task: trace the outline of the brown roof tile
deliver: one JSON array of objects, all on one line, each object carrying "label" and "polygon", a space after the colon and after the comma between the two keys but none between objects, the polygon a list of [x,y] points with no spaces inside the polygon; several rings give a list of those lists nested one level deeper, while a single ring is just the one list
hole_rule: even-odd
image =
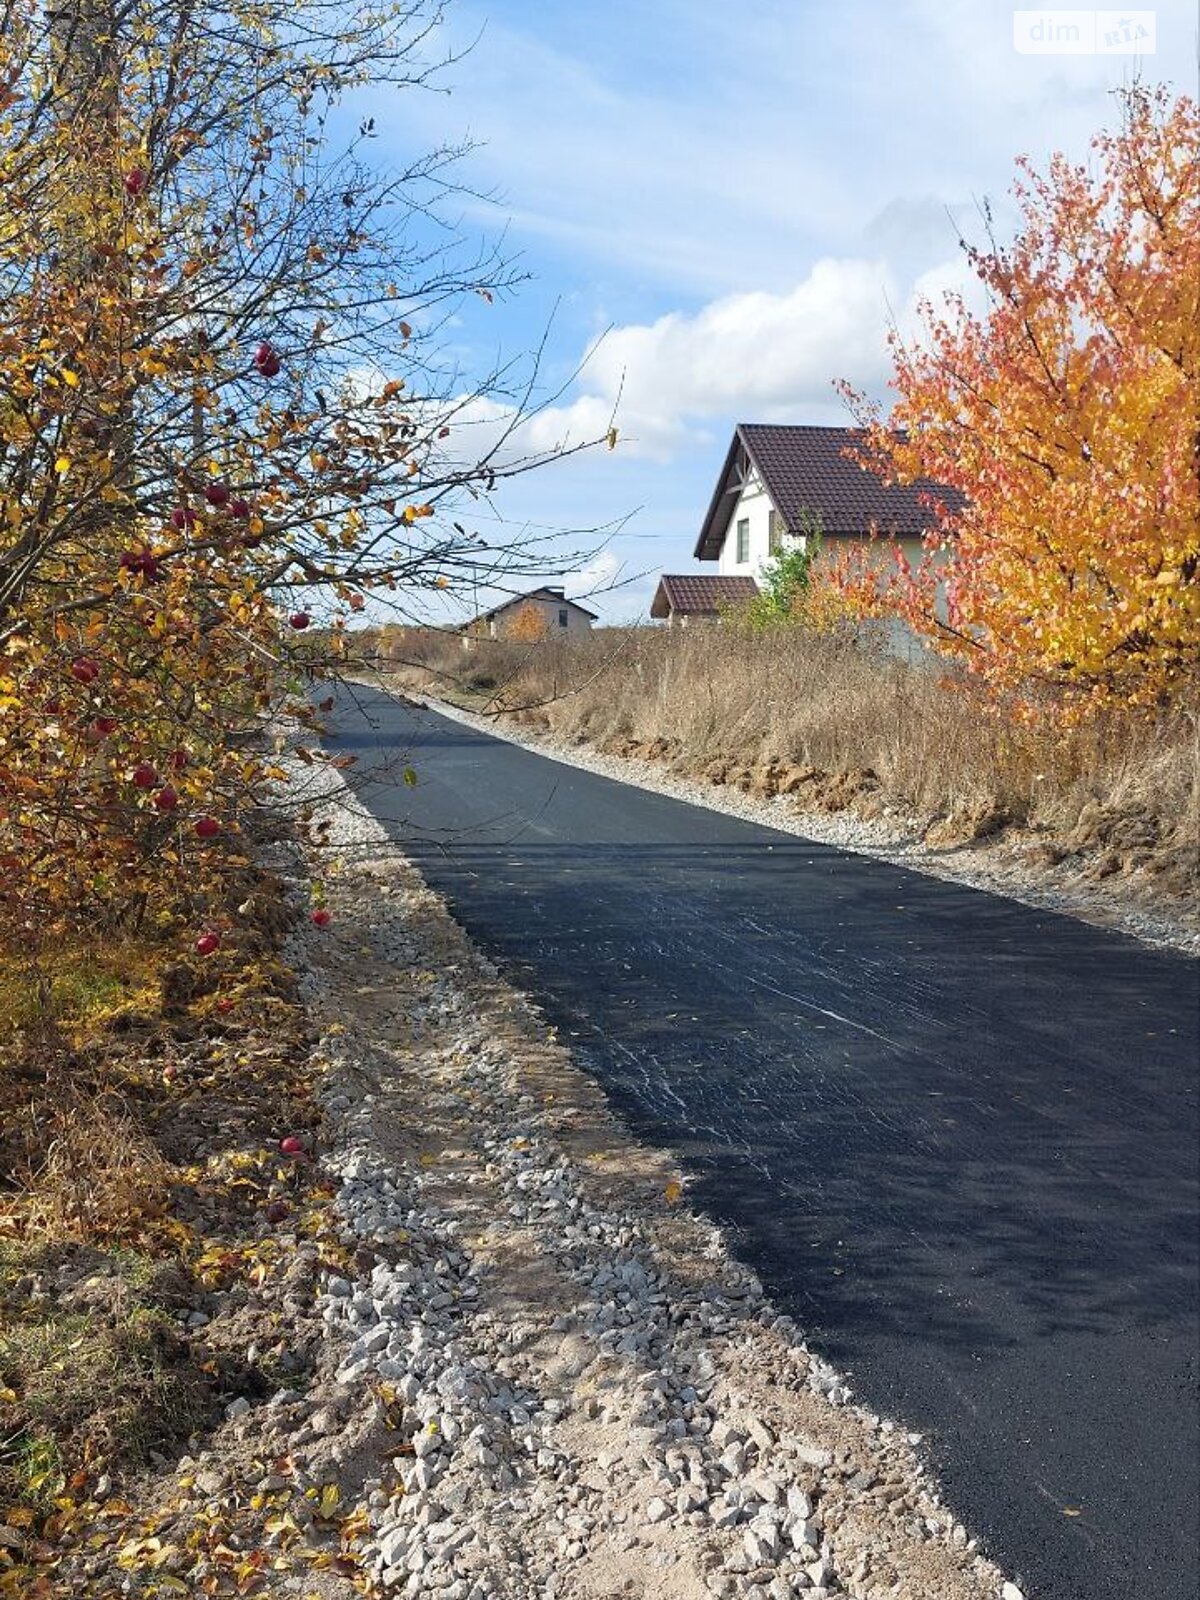
[{"label": "brown roof tile", "polygon": [[651,606],[651,617],[664,618],[672,614],[695,616],[717,616],[722,610],[745,604],[759,592],[754,579],[747,576],[722,576],[705,574],[685,575],[663,574]]},{"label": "brown roof tile", "polygon": [[873,523],[887,535],[920,535],[935,522],[933,516],[921,502],[923,493],[935,493],[955,510],[963,503],[958,493],[924,480],[912,486],[888,485],[845,453],[864,439],[862,429],[799,425],[738,424],[694,553],[700,559],[716,560],[740,486],[740,468],[747,462],[755,468],[772,502],[790,531],[800,531],[805,512],[820,517],[825,533],[835,536],[867,536]]}]

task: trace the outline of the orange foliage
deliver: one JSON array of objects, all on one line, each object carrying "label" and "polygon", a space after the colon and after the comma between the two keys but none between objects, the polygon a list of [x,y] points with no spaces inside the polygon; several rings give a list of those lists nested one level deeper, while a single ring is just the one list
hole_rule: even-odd
[{"label": "orange foliage", "polygon": [[525,643],[536,643],[545,639],[549,631],[547,617],[541,607],[531,602],[521,605],[506,618],[502,626],[503,637],[514,642]]},{"label": "orange foliage", "polygon": [[990,299],[986,316],[976,316],[955,296],[940,313],[925,305],[926,343],[909,348],[893,337],[897,402],[888,420],[853,396],[870,436],[864,459],[885,478],[906,484],[926,477],[965,496],[963,510],[942,502],[924,562],[911,571],[897,551],[898,574],[881,586],[878,565],[842,573],[842,585],[867,608],[897,610],[913,627],[1000,686],[1055,686],[1076,710],[1111,699],[1157,704],[1194,692],[1200,652],[1200,115],[1194,102],[1136,89],[1125,93],[1123,126],[1094,140],[1094,171],[1056,157],[1042,176],[1023,163],[1016,194],[1023,222],[1012,245],[969,252]]}]

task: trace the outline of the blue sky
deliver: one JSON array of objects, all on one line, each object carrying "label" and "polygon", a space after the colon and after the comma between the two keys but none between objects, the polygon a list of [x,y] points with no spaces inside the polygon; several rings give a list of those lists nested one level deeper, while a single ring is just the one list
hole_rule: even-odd
[{"label": "blue sky", "polygon": [[[1129,56],[1020,54],[1013,47],[1013,7],[985,0],[606,0],[453,0],[440,46],[475,45],[440,78],[444,93],[404,91],[374,105],[383,165],[440,141],[477,140],[460,176],[490,199],[459,201],[466,227],[500,232],[530,279],[512,300],[468,309],[447,333],[465,370],[479,372],[535,348],[550,328],[540,377],[545,400],[567,386],[529,431],[536,446],[603,433],[618,395],[619,448],[558,463],[504,488],[498,510],[511,530],[621,526],[569,587],[578,593],[620,577],[634,580],[593,602],[610,621],[645,615],[657,572],[695,570],[691,549],[733,424],[738,420],[847,421],[833,379],[885,394],[888,320],[908,325],[916,295],[966,283],[956,230],[979,237],[978,205],[991,200],[1001,233],[1012,220],[1006,199],[1017,153],[1040,159],[1056,148],[1083,158],[1090,134],[1115,118],[1111,91],[1140,68]],[[1194,0],[1168,0],[1157,7],[1157,52],[1140,63],[1142,78],[1195,94],[1197,13]],[[481,533],[502,532],[476,517]]]}]

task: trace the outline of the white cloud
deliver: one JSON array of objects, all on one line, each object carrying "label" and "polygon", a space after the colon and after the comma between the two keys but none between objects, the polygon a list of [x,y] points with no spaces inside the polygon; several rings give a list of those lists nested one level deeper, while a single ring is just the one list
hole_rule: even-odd
[{"label": "white cloud", "polygon": [[585,599],[612,588],[622,574],[622,563],[616,554],[608,549],[595,556],[585,567],[563,580],[567,597]]},{"label": "white cloud", "polygon": [[886,333],[894,320],[908,339],[917,336],[916,300],[926,295],[938,302],[944,289],[970,292],[974,279],[965,262],[950,261],[921,275],[906,294],[900,291],[886,262],[829,258],[818,261],[805,278],[785,293],[751,292],[722,296],[691,314],[672,312],[648,324],[631,324],[612,330],[588,351],[577,397],[536,415],[521,431],[522,441],[541,450],[604,435],[615,413],[624,451],[664,462],[729,420],[840,422],[846,416],[833,382],[845,378],[857,388],[880,393],[890,370]]}]

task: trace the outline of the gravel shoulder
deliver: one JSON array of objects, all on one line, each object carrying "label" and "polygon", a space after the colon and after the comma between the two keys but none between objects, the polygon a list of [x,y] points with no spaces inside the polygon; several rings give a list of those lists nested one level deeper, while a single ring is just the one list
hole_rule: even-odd
[{"label": "gravel shoulder", "polygon": [[1007,897],[1029,906],[1068,915],[1098,926],[1116,929],[1151,945],[1200,956],[1200,912],[1182,901],[1147,907],[1145,895],[1119,879],[1090,880],[1029,865],[993,843],[964,844],[949,848],[932,847],[902,818],[867,820],[848,809],[835,812],[801,808],[789,795],[762,798],[674,772],[658,762],[640,757],[607,754],[585,746],[563,743],[508,718],[481,715],[427,694],[416,696],[389,686],[384,678],[371,678],[371,686],[426,704],[434,711],[565,764],[822,843]]},{"label": "gravel shoulder", "polygon": [[354,1561],[378,1591],[461,1600],[546,1596],[769,1597],[851,1595],[861,1600],[1019,1600],[1020,1595],[959,1524],[922,1463],[920,1439],[856,1406],[844,1382],[775,1310],[708,1220],[687,1207],[685,1174],[631,1137],[528,1001],[504,982],[339,780],[316,802],[325,841],[320,870],[333,924],[318,937],[306,931],[295,953],[320,1039],[328,1171],[336,1176],[344,1269],[324,1275],[319,1302],[328,1346],[321,1377],[288,1420],[290,1456],[318,1496],[332,1483],[353,1531]]}]

